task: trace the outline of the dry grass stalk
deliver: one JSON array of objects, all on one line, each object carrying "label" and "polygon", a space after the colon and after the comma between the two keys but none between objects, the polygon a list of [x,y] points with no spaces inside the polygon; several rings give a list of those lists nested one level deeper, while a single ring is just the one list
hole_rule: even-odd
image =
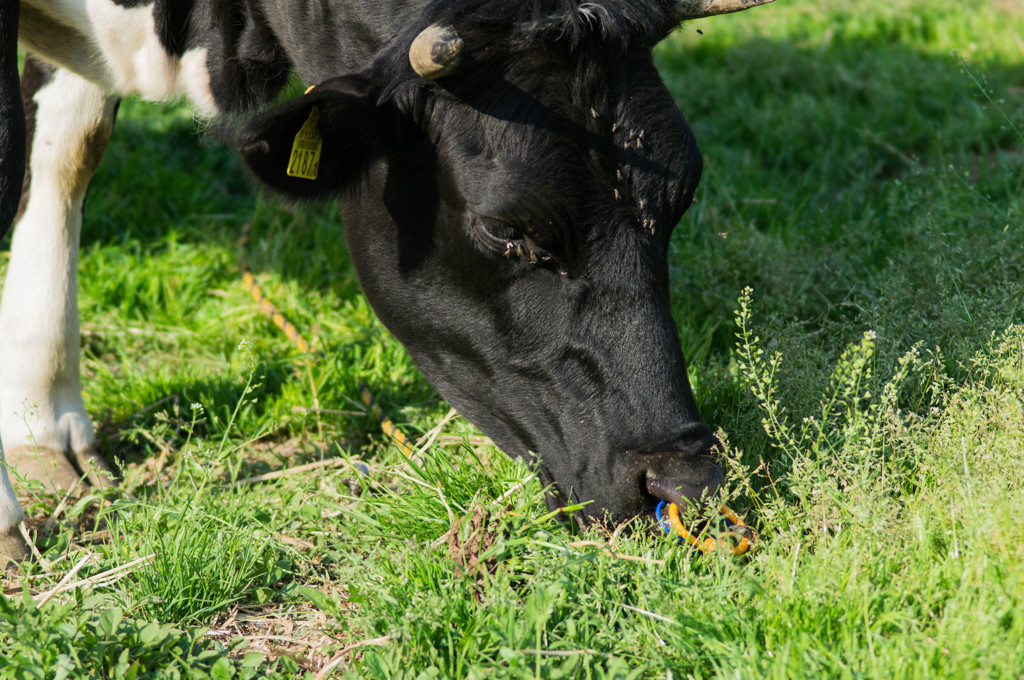
[{"label": "dry grass stalk", "polygon": [[298,466],[291,468],[248,478],[231,483],[222,486],[226,488],[250,485],[263,482],[270,481],[284,477],[302,473],[317,469],[326,468],[340,467],[351,464],[348,460],[343,458],[334,458]]},{"label": "dry grass stalk", "polygon": [[440,420],[438,424],[427,433],[424,436],[420,441],[424,442],[418,446],[415,452],[416,455],[421,454],[433,445],[440,435],[442,429],[451,421],[459,415],[455,409],[450,409],[448,413]]},{"label": "dry grass stalk", "polygon": [[604,550],[611,556],[617,559],[629,561],[633,561],[651,565],[662,566],[666,564],[665,560],[653,558],[649,558],[615,552],[610,544],[605,542],[588,540],[582,540],[569,543],[566,545],[571,548],[596,547]]},{"label": "dry grass stalk", "polygon": [[19,531],[25,542],[30,549],[37,562],[42,566],[44,570],[48,571],[52,568],[52,564],[42,556],[28,532],[25,522],[23,520],[19,525]]},{"label": "dry grass stalk", "polygon": [[335,655],[320,671],[315,677],[315,680],[325,680],[337,666],[344,661],[347,656],[357,649],[369,646],[382,646],[387,644],[391,639],[390,634],[377,638],[361,641],[347,646]]},{"label": "dry grass stalk", "polygon": [[656,613],[643,609],[624,604],[620,604],[623,608],[633,612],[641,614],[662,622],[678,625],[678,622],[672,619]]},{"label": "dry grass stalk", "polygon": [[48,593],[35,596],[34,599],[38,601],[45,597],[47,601],[58,594],[80,588],[91,588],[108,586],[130,574],[132,569],[143,564],[147,563],[155,558],[155,552],[151,554],[83,580],[57,587]]},{"label": "dry grass stalk", "polygon": [[66,493],[58,505],[51,514],[45,525],[46,529],[51,529],[57,525],[59,515],[63,512],[69,501],[76,492],[82,479],[78,478],[72,486]]},{"label": "dry grass stalk", "polygon": [[354,416],[361,416],[365,415],[365,411],[355,411],[305,407],[299,406],[295,406],[291,408],[293,413],[304,414],[318,414],[331,415]]},{"label": "dry grass stalk", "polygon": [[41,608],[57,594],[62,591],[69,581],[89,562],[95,559],[95,555],[90,553],[80,560],[58,583],[55,587],[48,592],[37,598],[37,607]]},{"label": "dry grass stalk", "polygon": [[274,605],[262,607],[240,609],[233,607],[223,622],[215,623],[213,628],[206,633],[207,637],[224,641],[239,637],[244,638],[247,642],[244,652],[258,652],[271,659],[286,656],[297,662],[307,671],[314,672],[323,667],[332,656],[328,651],[339,642],[332,634],[332,625],[327,616],[318,610],[302,607]]}]

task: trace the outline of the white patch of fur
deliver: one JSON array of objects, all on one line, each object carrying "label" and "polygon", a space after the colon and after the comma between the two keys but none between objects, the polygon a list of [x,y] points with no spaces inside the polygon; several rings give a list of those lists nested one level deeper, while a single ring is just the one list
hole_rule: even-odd
[{"label": "white patch of fur", "polygon": [[0,535],[4,535],[8,530],[22,521],[24,515],[11,484],[6,467],[0,466]]},{"label": "white patch of fur", "polygon": [[180,93],[188,98],[193,104],[198,113],[207,117],[212,117],[219,112],[210,85],[210,76],[207,66],[208,54],[206,48],[186,51],[181,59],[181,68],[179,80]]},{"label": "white patch of fur", "polygon": [[[0,303],[0,437],[6,450],[38,446],[61,452],[85,450],[94,440],[93,427],[82,402],[79,369],[80,342],[77,303],[77,262],[83,198],[92,173],[88,144],[105,143],[112,129],[115,98],[106,95],[99,87],[65,70],[58,70],[53,79],[36,93],[37,124],[31,157],[32,184],[27,210],[13,232],[10,261]],[[9,486],[0,480],[0,531],[13,515]]]},{"label": "white patch of fur", "polygon": [[[218,112],[210,89],[205,49],[190,50],[180,58],[171,55],[165,50],[156,33],[152,6],[133,8],[120,7],[109,0],[22,0],[23,5],[39,11],[24,12],[19,32],[22,42],[41,57],[76,72],[99,85],[108,92],[122,96],[137,94],[148,100],[161,101],[184,97],[192,101],[200,115],[211,116]],[[89,45],[88,50],[76,43],[71,51],[67,44],[51,38],[64,26],[69,37],[74,36]]]}]

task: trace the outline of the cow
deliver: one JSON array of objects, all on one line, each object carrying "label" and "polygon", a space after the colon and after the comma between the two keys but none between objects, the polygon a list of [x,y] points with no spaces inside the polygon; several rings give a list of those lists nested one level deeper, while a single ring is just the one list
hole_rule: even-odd
[{"label": "cow", "polygon": [[[698,412],[669,306],[668,239],[694,198],[703,162],[692,133],[652,62],[652,48],[684,20],[743,10],[773,0],[7,0],[0,11],[0,235],[16,220],[0,311],[0,438],[7,463],[20,474],[68,487],[84,476],[103,484],[105,465],[93,450],[94,429],[81,397],[76,271],[84,195],[112,133],[119,100],[130,94],[153,100],[186,98],[200,116],[236,121],[234,140],[253,177],[288,198],[338,200],[348,247],[361,285],[374,310],[443,397],[509,455],[534,461],[552,507],[585,502],[579,520],[617,522],[649,514],[660,500],[701,503],[723,482],[716,437]],[[27,550],[17,526],[23,516],[5,467],[0,467],[0,555],[20,560]],[[292,73],[313,86],[302,96],[274,105]],[[30,55],[19,76],[16,42]]]}]

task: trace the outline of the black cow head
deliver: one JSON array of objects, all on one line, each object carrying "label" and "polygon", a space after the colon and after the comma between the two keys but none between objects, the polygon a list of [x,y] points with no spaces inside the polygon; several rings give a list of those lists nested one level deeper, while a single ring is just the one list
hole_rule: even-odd
[{"label": "black cow head", "polygon": [[[340,196],[348,244],[364,291],[382,321],[395,334],[440,393],[509,455],[538,458],[551,503],[590,501],[585,516],[621,520],[651,511],[659,499],[696,500],[717,490],[723,473],[714,451],[716,440],[696,409],[669,304],[667,253],[670,233],[693,199],[703,164],[693,136],[652,63],[651,49],[681,18],[672,3],[548,2],[561,11],[535,12],[540,3],[482,2],[473,11],[428,17],[387,46],[364,72],[337,77],[252,120],[241,133],[240,149],[250,168],[268,185],[293,197]],[[667,6],[660,14],[645,5]]]}]

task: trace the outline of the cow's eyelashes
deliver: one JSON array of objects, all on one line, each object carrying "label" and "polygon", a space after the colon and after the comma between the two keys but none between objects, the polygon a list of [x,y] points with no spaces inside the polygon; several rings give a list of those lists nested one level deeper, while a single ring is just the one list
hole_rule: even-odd
[{"label": "cow's eyelashes", "polygon": [[555,259],[551,254],[539,246],[521,231],[501,220],[490,218],[474,217],[473,221],[476,233],[487,249],[509,258],[523,259],[535,264],[545,262],[551,262]]},{"label": "cow's eyelashes", "polygon": [[494,219],[477,217],[474,220],[477,233],[487,248],[493,251],[505,253],[514,244],[520,242],[524,239],[524,235],[507,223]]}]

